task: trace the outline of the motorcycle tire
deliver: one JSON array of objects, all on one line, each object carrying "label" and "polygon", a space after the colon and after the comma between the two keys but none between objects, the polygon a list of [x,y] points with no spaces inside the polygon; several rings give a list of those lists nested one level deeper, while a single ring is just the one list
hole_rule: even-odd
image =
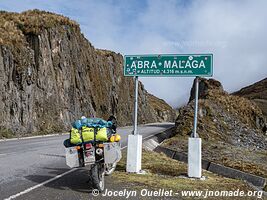
[{"label": "motorcycle tire", "polygon": [[108,176],[112,174],[115,170],[117,165],[117,163],[112,163],[114,164],[106,164],[106,166],[105,175]]},{"label": "motorcycle tire", "polygon": [[94,188],[95,189],[96,189],[100,192],[104,191],[104,176],[105,174],[103,170],[104,170],[101,166],[100,164],[94,164],[91,168],[91,176],[92,184]]}]

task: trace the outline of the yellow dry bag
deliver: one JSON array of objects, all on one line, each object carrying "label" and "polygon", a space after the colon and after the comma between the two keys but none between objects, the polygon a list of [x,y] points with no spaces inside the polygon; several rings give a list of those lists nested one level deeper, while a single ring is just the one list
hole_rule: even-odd
[{"label": "yellow dry bag", "polygon": [[70,134],[70,142],[73,144],[77,144],[82,142],[79,131],[78,129],[72,128]]},{"label": "yellow dry bag", "polygon": [[[94,140],[94,128],[83,126],[82,129],[82,133],[83,141],[85,142],[89,141]],[[101,128],[99,129],[98,130],[96,136],[96,140],[105,141],[109,140],[108,139],[107,134],[107,128]]]}]

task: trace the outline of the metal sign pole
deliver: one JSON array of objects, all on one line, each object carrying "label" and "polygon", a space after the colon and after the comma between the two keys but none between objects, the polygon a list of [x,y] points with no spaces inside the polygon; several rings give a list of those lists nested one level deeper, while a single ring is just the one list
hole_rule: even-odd
[{"label": "metal sign pole", "polygon": [[[201,146],[202,144],[201,139],[198,135],[197,131],[198,109],[199,83],[199,76],[204,77],[211,77],[213,73],[213,54],[174,54],[172,55],[168,54],[132,55],[124,55],[124,76],[135,77],[135,92],[133,124],[133,133],[128,136],[127,161],[126,172],[133,172],[137,173],[141,171],[142,141],[142,134],[138,134],[137,126],[138,98],[138,76],[143,77],[157,77],[168,76],[187,77],[196,76],[195,83],[195,91],[194,114],[193,129],[188,141],[188,176],[193,177],[200,178],[202,173],[201,150]],[[180,71],[182,70],[168,70],[175,68],[185,68],[190,67],[190,70]],[[153,68],[158,70],[149,70]]]},{"label": "metal sign pole", "polygon": [[197,178],[201,178],[202,174],[202,165],[201,146],[201,138],[198,137],[197,132],[197,122],[198,108],[198,104],[199,84],[199,77],[196,77],[195,82],[195,99],[194,118],[194,124],[192,137],[189,138],[188,143],[188,176],[191,177]]},{"label": "metal sign pole", "polygon": [[127,160],[126,169],[127,172],[138,173],[142,173],[141,167],[142,149],[142,135],[140,134],[138,134],[138,128],[137,130],[138,120],[137,118],[138,114],[138,76],[135,76],[135,91],[134,110],[134,119],[133,130],[133,134],[129,135],[128,136],[127,156]]},{"label": "metal sign pole", "polygon": [[138,121],[137,123],[138,103],[138,82],[139,84],[138,80],[138,76],[135,76],[135,94],[134,109],[134,124],[133,135],[137,135],[138,133],[137,129],[137,125]]},{"label": "metal sign pole", "polygon": [[194,113],[194,121],[193,134],[193,138],[196,138],[197,136],[197,122],[198,108],[198,104],[199,88],[199,80],[198,78],[200,77],[196,77],[195,82],[195,98]]}]

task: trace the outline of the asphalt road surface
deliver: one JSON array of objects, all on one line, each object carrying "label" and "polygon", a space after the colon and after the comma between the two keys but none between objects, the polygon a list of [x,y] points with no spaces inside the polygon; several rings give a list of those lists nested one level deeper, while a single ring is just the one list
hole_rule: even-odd
[{"label": "asphalt road surface", "polygon": [[[65,152],[63,144],[64,140],[70,136],[67,135],[58,135],[60,136],[55,136],[17,140],[0,141],[0,199],[28,199],[60,199],[64,200],[85,199],[95,199],[91,193],[92,189],[87,181],[88,181],[88,171],[82,168],[80,169],[70,169],[65,163]],[[147,138],[163,131],[173,126],[173,123],[158,123],[154,124],[142,125],[138,127],[138,132],[143,135],[143,139]],[[118,128],[117,132],[121,135],[122,148],[125,148],[127,144],[127,135],[132,134],[132,127],[124,127]],[[105,184],[106,184],[105,188],[112,190],[119,188],[124,189],[119,185],[117,186],[112,182],[111,177],[106,177]]]}]

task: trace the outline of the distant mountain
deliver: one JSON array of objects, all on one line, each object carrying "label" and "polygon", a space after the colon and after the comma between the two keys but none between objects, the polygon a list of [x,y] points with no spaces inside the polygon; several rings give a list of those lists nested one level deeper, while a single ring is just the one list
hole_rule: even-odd
[{"label": "distant mountain", "polygon": [[267,78],[266,78],[262,80],[246,87],[245,87],[238,91],[233,93],[233,95],[241,96],[254,101],[262,110],[263,114],[267,117]]},{"label": "distant mountain", "polygon": [[[74,120],[83,116],[93,116],[107,119],[110,114],[115,115],[118,120],[118,125],[122,126],[132,124],[134,99],[134,78],[123,76],[123,56],[112,51],[96,49],[83,35],[77,23],[63,16],[39,10],[33,10],[20,13],[13,13],[0,11],[0,106],[0,136],[6,137],[18,134],[60,132],[68,130]],[[139,89],[139,123],[174,121],[175,111],[162,100],[151,96],[141,83]]]}]

